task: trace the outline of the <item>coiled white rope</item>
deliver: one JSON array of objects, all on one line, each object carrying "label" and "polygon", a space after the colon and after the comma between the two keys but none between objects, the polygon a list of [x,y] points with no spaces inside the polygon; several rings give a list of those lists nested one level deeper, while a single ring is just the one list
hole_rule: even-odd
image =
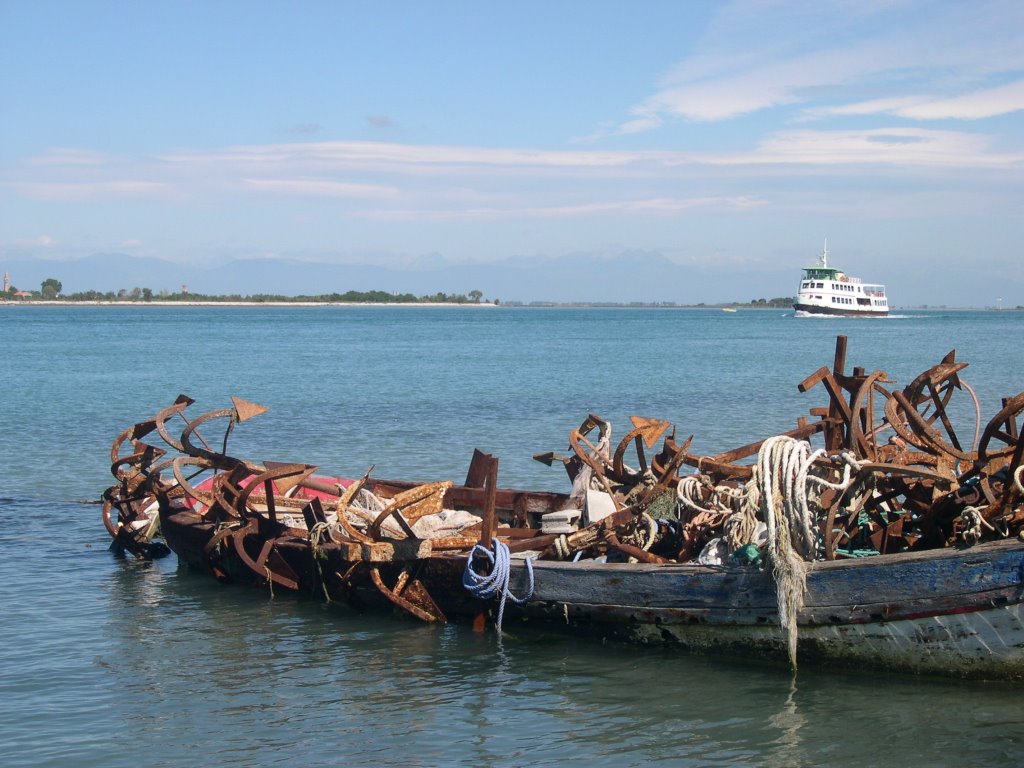
[{"label": "coiled white rope", "polygon": [[[711,514],[722,510],[709,480],[705,476],[698,474],[681,477],[676,488],[677,501],[679,506],[702,513]],[[715,509],[709,509],[697,502],[703,502],[704,488],[711,491],[708,501]]]},{"label": "coiled white rope", "polygon": [[566,560],[571,552],[567,537],[563,534],[557,536],[553,543],[559,560]]},{"label": "coiled white rope", "polygon": [[[700,473],[681,478],[676,487],[678,513],[681,520],[686,519],[682,513],[684,509],[707,515],[731,513],[723,525],[723,537],[729,552],[734,552],[751,541],[755,537],[757,528],[756,503],[752,506],[746,503],[747,490],[723,485],[712,486],[708,478]],[[708,500],[704,501],[704,489],[709,491]],[[698,502],[707,503],[707,507]]]},{"label": "coiled white rope", "polygon": [[833,483],[820,476],[811,474],[815,461],[827,453],[821,449],[812,452],[808,442],[785,436],[777,436],[768,439],[761,445],[745,504],[756,506],[768,528],[768,554],[776,584],[778,613],[781,628],[786,632],[791,666],[796,670],[797,621],[806,588],[806,562],[818,556],[820,547],[816,530],[816,517],[809,508],[812,501],[809,487],[810,483],[843,491],[852,483],[852,472],[860,466],[852,454],[845,453],[840,456],[844,463],[843,477],[839,483]]},{"label": "coiled white rope", "polygon": [[984,519],[979,508],[972,506],[967,506],[962,511],[960,516],[965,525],[961,535],[965,542],[971,544],[976,543],[984,534],[984,526],[993,531],[995,529]]},{"label": "coiled white rope", "polygon": [[309,531],[309,537],[313,560],[318,572],[322,591],[328,603],[332,602],[323,573],[321,562],[326,556],[323,550],[324,542],[335,543],[334,531],[338,524],[330,522],[317,522]]},{"label": "coiled white rope", "polygon": [[[534,589],[534,579],[531,558],[526,558],[526,566],[529,582],[528,592],[521,597],[517,597],[509,590],[510,570],[510,552],[508,546],[499,540],[493,539],[493,552],[479,544],[475,545],[468,556],[463,576],[463,586],[478,599],[489,599],[499,595],[499,607],[496,623],[497,631],[501,631],[506,600],[510,599],[517,604],[524,604],[532,597]],[[492,566],[489,574],[480,574],[475,571],[473,565],[474,556],[478,553],[486,557]]]}]

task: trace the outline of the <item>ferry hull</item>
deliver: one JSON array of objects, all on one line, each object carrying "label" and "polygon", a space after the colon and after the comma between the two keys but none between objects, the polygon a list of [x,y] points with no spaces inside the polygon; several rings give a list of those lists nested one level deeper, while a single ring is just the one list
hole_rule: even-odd
[{"label": "ferry hull", "polygon": [[889,313],[888,310],[856,309],[857,308],[843,309],[832,307],[825,307],[809,304],[798,303],[794,304],[794,311],[810,314],[824,316],[847,317],[887,317]]}]

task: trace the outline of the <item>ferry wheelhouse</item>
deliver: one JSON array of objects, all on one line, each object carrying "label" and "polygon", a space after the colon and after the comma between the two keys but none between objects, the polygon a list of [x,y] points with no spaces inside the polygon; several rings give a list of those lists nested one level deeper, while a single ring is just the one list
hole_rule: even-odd
[{"label": "ferry wheelhouse", "polygon": [[884,285],[863,283],[859,278],[850,276],[839,269],[828,265],[827,243],[814,266],[803,268],[804,275],[800,283],[797,300],[794,305],[797,315],[856,316],[884,317],[888,315],[889,308]]}]

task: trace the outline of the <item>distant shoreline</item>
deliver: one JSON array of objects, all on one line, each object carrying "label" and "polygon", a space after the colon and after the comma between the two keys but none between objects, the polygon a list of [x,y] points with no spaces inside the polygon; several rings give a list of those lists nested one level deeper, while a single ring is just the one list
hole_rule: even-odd
[{"label": "distant shoreline", "polygon": [[57,299],[53,300],[0,300],[0,305],[16,306],[20,305],[43,306],[124,306],[145,307],[150,306],[173,307],[181,306],[194,307],[309,307],[332,306],[371,307],[375,306],[392,307],[486,307],[496,308],[502,306],[491,303],[425,302],[316,302],[294,301],[176,301],[92,300],[72,301]]},{"label": "distant shoreline", "polygon": [[[52,300],[0,300],[0,306],[37,306],[146,307],[271,307],[275,308],[348,307],[383,307],[394,308],[399,307],[420,308],[427,307],[450,308],[535,309],[666,309],[720,311],[725,307],[733,308],[733,305],[724,304],[706,305],[614,303],[605,302],[529,303],[514,303],[404,302],[329,302],[297,301],[186,301],[80,300],[72,301],[56,299]],[[736,311],[784,311],[792,307],[765,307],[739,306]]]},{"label": "distant shoreline", "polygon": [[[792,307],[724,304],[691,304],[584,302],[551,303],[547,302],[526,303],[514,302],[496,304],[491,302],[341,302],[289,301],[153,301],[117,300],[52,300],[23,299],[19,300],[0,300],[0,306],[82,306],[105,307],[247,307],[300,308],[323,307],[408,307],[412,308],[433,307],[443,308],[540,309],[562,308],[651,309],[670,309],[720,311],[724,308],[734,309],[741,312],[786,311]],[[1000,309],[989,307],[892,307],[890,311],[990,311],[1005,312],[1022,311],[1023,307],[1004,307]]]}]

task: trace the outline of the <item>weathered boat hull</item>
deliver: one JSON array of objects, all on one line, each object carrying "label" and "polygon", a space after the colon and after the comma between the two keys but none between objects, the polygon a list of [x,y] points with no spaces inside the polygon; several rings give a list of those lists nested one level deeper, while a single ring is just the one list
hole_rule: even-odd
[{"label": "weathered boat hull", "polygon": [[[1024,679],[1024,542],[1010,541],[979,545],[965,550],[940,550],[809,564],[804,605],[798,615],[798,655],[801,662],[870,667],[910,673],[994,679]],[[629,642],[672,645],[691,652],[787,659],[787,638],[779,627],[776,585],[770,573],[752,566],[718,567],[700,565],[539,561],[532,563],[534,590],[526,605],[506,604],[506,628],[520,615],[552,626]],[[307,542],[282,540],[275,549],[296,576],[299,590],[368,605],[387,605],[365,572],[328,545],[315,559]],[[380,564],[386,582],[405,565],[411,565],[449,619],[471,616],[483,609],[460,585],[465,555],[433,556],[418,563],[398,561]],[[217,529],[192,513],[162,514],[161,525],[167,543],[183,562],[212,573],[208,545]],[[216,561],[222,574],[235,581],[262,581],[229,547]],[[527,593],[529,578],[524,560],[513,559],[509,586],[514,595]],[[333,575],[352,570],[344,587]]]},{"label": "weathered boat hull", "polygon": [[[980,545],[966,550],[942,550],[811,564],[803,606],[798,619],[798,650],[801,661],[838,663],[913,673],[996,679],[1024,679],[1024,543],[1016,541]],[[775,582],[768,573],[752,567],[713,568],[695,565],[600,564],[539,562],[534,564],[535,593],[525,612],[579,626],[588,625],[610,636],[643,643],[669,643],[693,651],[787,658],[787,639],[779,628]],[[526,582],[525,567],[514,566],[512,590],[522,589]]]}]

